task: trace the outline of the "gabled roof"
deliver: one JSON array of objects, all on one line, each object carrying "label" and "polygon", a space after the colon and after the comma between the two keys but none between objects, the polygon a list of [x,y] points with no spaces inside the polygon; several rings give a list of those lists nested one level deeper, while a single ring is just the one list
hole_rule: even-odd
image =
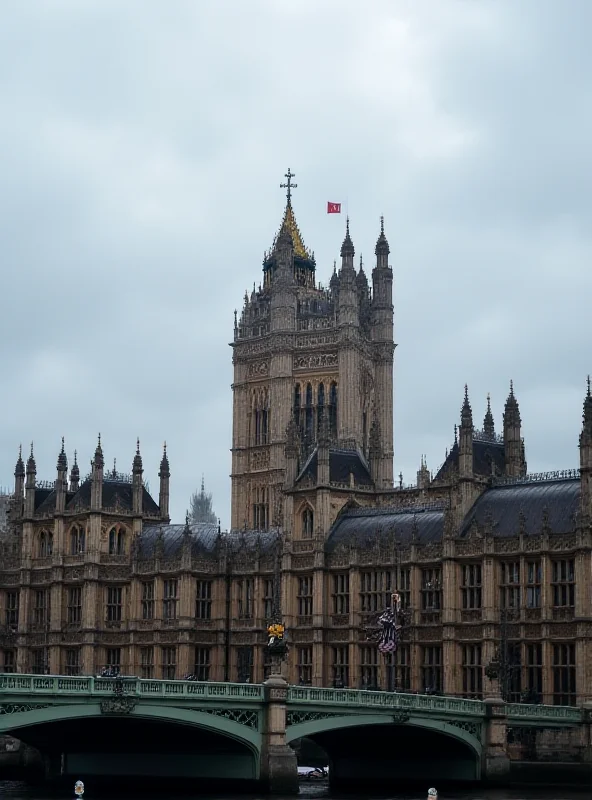
[{"label": "gabled roof", "polygon": [[249,552],[268,552],[274,547],[281,533],[276,529],[261,531],[248,530],[242,531],[233,531],[229,533],[220,533],[217,524],[205,523],[194,523],[187,526],[183,524],[155,525],[145,526],[138,540],[138,554],[140,558],[147,558],[152,557],[160,540],[163,556],[170,557],[179,554],[183,545],[184,537],[188,535],[191,541],[191,549],[193,554],[208,553],[213,553],[219,548],[227,548],[234,552],[244,551]]},{"label": "gabled roof", "polygon": [[360,547],[368,547],[378,538],[386,534],[392,534],[398,542],[410,542],[414,535],[417,543],[424,544],[441,540],[444,527],[444,510],[420,509],[359,508],[347,511],[339,516],[332,527],[326,542],[325,548],[328,553],[341,544],[351,544]]},{"label": "gabled roof", "polygon": [[[503,474],[505,466],[504,447],[503,442],[480,439],[473,439],[473,467],[475,475],[489,477],[494,474],[499,476]],[[441,480],[446,478],[450,472],[458,471],[459,461],[459,444],[455,442],[444,463],[435,475],[433,480]],[[492,474],[492,463],[494,472]]]}]

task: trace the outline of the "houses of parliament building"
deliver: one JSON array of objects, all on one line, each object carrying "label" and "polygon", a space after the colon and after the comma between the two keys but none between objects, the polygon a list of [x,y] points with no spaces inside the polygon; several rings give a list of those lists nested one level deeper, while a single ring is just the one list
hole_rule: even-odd
[{"label": "houses of parliament building", "polygon": [[[107,469],[100,438],[87,477],[81,476],[76,459],[69,465],[63,444],[52,481],[38,479],[33,451],[17,459],[7,525],[0,542],[0,672],[95,674],[107,666],[145,678],[261,682],[268,672],[266,624],[279,613],[285,625],[290,648],[284,668],[290,683],[483,697],[489,690],[487,666],[497,663],[502,693],[508,699],[574,706],[592,697],[592,394],[585,394],[579,470],[528,475],[517,394],[511,384],[499,433],[488,404],[481,428],[475,421],[466,386],[454,442],[440,470],[433,476],[422,459],[415,486],[406,486],[393,475],[393,273],[383,221],[377,231],[375,261],[369,277],[357,263],[348,223],[341,249],[341,264],[325,289],[316,281],[316,263],[297,226],[292,201],[292,172],[287,173],[287,203],[278,234],[264,259],[261,287],[247,296],[234,324],[231,532],[225,533],[215,523],[171,524],[169,517],[170,468],[166,448],[160,461],[158,499],[146,490],[139,442],[128,475]],[[401,598],[405,623],[397,653],[381,656],[369,633],[396,589]]]}]

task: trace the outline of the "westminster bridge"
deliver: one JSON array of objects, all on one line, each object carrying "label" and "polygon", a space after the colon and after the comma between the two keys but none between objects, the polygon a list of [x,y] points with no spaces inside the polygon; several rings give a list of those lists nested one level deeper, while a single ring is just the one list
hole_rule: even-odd
[{"label": "westminster bridge", "polygon": [[590,780],[592,710],[572,707],[506,704],[499,698],[480,700],[374,691],[290,686],[279,676],[272,676],[262,685],[206,682],[0,674],[0,735],[10,735],[39,752],[44,778],[59,781],[143,778],[150,780],[171,777],[213,785],[240,784],[286,793],[297,792],[297,760],[291,743],[310,738],[326,752],[334,785],[342,785],[413,782],[507,781],[531,763],[539,778],[548,768],[577,770]]}]

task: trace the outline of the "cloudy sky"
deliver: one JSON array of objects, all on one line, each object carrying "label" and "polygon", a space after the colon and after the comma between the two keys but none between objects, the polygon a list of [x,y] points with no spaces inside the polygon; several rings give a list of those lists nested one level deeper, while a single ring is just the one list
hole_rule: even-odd
[{"label": "cloudy sky", "polygon": [[297,174],[294,207],[306,244],[316,252],[319,280],[327,281],[342,241],[345,218],[325,215],[327,200],[347,203],[355,248],[369,264],[383,213],[395,276],[395,470],[411,483],[423,452],[434,471],[451,443],[466,381],[478,424],[489,392],[497,422],[512,378],[520,404],[530,472],[578,466],[577,442],[586,375],[592,368],[587,332],[592,285],[592,153],[591,0],[354,0],[10,0],[4,4],[0,32],[0,247],[1,264],[0,485],[10,486],[19,443],[34,440],[39,478],[53,479],[61,435],[86,472],[100,430],[107,461],[128,472],[139,435],[147,478],[155,491],[162,441],[168,441],[172,475],[172,517],[179,522],[203,471],[224,527],[229,522],[232,313],[261,274],[261,260],[281,220],[285,195],[278,185],[289,166]]}]

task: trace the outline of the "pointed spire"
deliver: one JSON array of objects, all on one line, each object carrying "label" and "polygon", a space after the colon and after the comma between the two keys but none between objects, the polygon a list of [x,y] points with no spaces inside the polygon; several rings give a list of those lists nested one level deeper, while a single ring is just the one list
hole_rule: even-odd
[{"label": "pointed spire", "polygon": [[454,445],[457,446],[458,444],[458,428],[456,424],[454,426]]},{"label": "pointed spire", "polygon": [[170,477],[170,468],[167,453],[167,445],[165,440],[163,447],[163,453],[162,458],[160,464],[159,477]]},{"label": "pointed spire", "polygon": [[78,483],[80,476],[79,467],[77,461],[77,452],[75,449],[74,454],[74,460],[72,468],[70,474],[70,483],[76,485]]},{"label": "pointed spire", "polygon": [[36,474],[36,465],[35,461],[34,456],[33,442],[31,442],[30,455],[27,461],[26,470],[26,474]]},{"label": "pointed spire", "polygon": [[60,471],[66,472],[68,467],[66,454],[65,451],[65,442],[64,437],[62,437],[61,444],[61,450],[58,457],[57,464],[57,469],[60,473]]},{"label": "pointed spire", "polygon": [[375,250],[375,255],[377,256],[381,255],[388,256],[390,252],[389,245],[384,232],[384,218],[382,215],[380,219],[381,226],[380,233],[376,243]]},{"label": "pointed spire", "polygon": [[461,412],[461,428],[468,428],[472,429],[473,425],[472,415],[472,411],[469,400],[468,393],[468,387],[466,383],[465,386],[464,397]]},{"label": "pointed spire", "polygon": [[15,467],[14,476],[17,478],[25,476],[25,466],[22,457],[22,445],[19,445],[19,453]]},{"label": "pointed spire", "polygon": [[339,277],[337,272],[336,261],[334,260],[333,268],[333,272],[330,281],[330,288],[335,291],[339,286]]},{"label": "pointed spire", "polygon": [[350,236],[349,225],[349,216],[346,219],[346,234],[343,242],[341,248],[341,254],[340,252],[342,258],[350,256],[353,260],[355,253],[354,245]]},{"label": "pointed spire", "polygon": [[589,440],[592,440],[592,397],[590,380],[590,376],[587,377],[587,389],[583,406],[583,421],[582,432],[579,440],[582,441],[582,437],[588,437]]},{"label": "pointed spire", "polygon": [[95,452],[94,459],[94,464],[97,469],[102,469],[104,466],[104,461],[103,452],[101,444],[101,435],[99,432],[98,437],[98,441]]},{"label": "pointed spire", "polygon": [[483,431],[488,440],[495,440],[495,428],[493,415],[491,410],[490,395],[488,392],[487,397],[487,408],[484,419],[483,426]]},{"label": "pointed spire", "polygon": [[520,425],[521,420],[518,403],[514,393],[513,381],[511,379],[510,384],[510,389],[508,397],[506,401],[503,419],[504,417],[504,427],[515,425]]},{"label": "pointed spire", "polygon": [[133,460],[132,471],[133,474],[138,474],[142,473],[143,469],[142,459],[140,452],[140,441],[138,436],[137,441],[136,452]]}]

